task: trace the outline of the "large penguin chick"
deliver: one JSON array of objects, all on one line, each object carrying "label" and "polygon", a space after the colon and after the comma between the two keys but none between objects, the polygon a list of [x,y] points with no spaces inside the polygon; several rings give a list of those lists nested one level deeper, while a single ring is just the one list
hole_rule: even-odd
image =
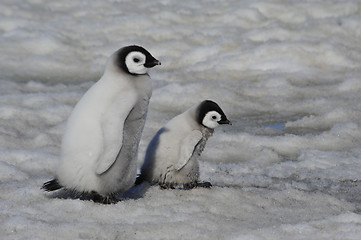
[{"label": "large penguin chick", "polygon": [[210,100],[205,100],[172,119],[163,127],[157,132],[148,145],[145,156],[144,162],[141,168],[141,172],[137,179],[136,184],[141,184],[144,180],[154,184],[159,184],[161,188],[173,188],[177,186],[182,185],[184,189],[189,189],[200,186],[205,187],[209,187],[212,185],[208,182],[203,183],[199,182],[199,165],[198,160],[203,150],[208,139],[213,133],[214,129],[221,124],[231,124],[218,104]]},{"label": "large penguin chick", "polygon": [[113,53],[109,59],[103,76],[86,92],[76,105],[68,119],[62,141],[61,158],[56,177],[54,180],[44,183],[43,188],[47,191],[53,191],[62,188],[72,193],[77,197],[107,203],[113,199],[114,194],[125,191],[131,187],[136,177],[136,161],[139,142],[146,118],[149,100],[152,92],[150,77],[147,73],[148,69],[160,64],[147,50],[139,46],[127,46]]}]

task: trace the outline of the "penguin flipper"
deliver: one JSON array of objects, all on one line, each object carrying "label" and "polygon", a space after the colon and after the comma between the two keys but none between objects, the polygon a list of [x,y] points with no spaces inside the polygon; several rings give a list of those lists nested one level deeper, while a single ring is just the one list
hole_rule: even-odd
[{"label": "penguin flipper", "polygon": [[113,165],[116,160],[120,150],[122,146],[123,138],[123,129],[125,121],[137,102],[137,94],[134,90],[121,93],[105,113],[101,125],[102,129],[104,138],[104,148],[98,159],[95,172],[100,175],[106,172]]},{"label": "penguin flipper", "polygon": [[48,192],[57,190],[63,188],[62,184],[61,186],[57,179],[54,179],[50,181],[44,183],[41,189],[43,189]]},{"label": "penguin flipper", "polygon": [[178,161],[174,166],[175,170],[178,171],[182,169],[188,162],[192,156],[194,152],[196,146],[202,138],[202,134],[199,130],[194,130],[184,138],[181,143],[180,156]]}]

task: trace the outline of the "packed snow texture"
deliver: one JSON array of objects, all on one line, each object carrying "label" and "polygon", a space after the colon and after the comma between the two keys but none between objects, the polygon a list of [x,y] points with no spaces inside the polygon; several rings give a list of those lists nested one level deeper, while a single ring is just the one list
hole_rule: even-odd
[{"label": "packed snow texture", "polygon": [[[3,0],[0,4],[0,231],[1,239],[279,239],[361,239],[361,4],[359,0],[339,1],[274,0],[182,1],[101,0],[85,1],[61,0]],[[124,195],[124,200],[114,205],[102,205],[87,201],[54,198],[40,189],[42,183],[53,178],[59,159],[61,140],[66,120],[76,103],[90,86],[101,76],[108,56],[120,47],[136,43],[149,50],[163,64],[150,72],[154,87],[146,124],[140,146],[138,162],[140,167],[148,143],[157,130],[169,120],[201,100],[212,99],[220,105],[234,125],[218,127],[208,142],[200,162],[201,180],[213,182],[214,187],[210,189],[176,190],[162,190],[158,187],[141,185]]]}]

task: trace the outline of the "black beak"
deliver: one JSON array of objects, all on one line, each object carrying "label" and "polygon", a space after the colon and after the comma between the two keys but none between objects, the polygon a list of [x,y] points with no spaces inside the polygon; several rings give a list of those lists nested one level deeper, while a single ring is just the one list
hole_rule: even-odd
[{"label": "black beak", "polygon": [[146,68],[151,68],[157,65],[161,65],[161,62],[160,61],[156,59],[152,59],[152,60],[146,62],[144,65]]},{"label": "black beak", "polygon": [[232,123],[227,119],[223,119],[217,122],[220,124],[227,124],[232,125]]}]

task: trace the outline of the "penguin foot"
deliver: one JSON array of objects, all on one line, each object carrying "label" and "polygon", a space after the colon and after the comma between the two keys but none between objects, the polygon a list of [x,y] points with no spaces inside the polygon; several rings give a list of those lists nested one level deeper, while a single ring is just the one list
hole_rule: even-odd
[{"label": "penguin foot", "polygon": [[136,180],[134,184],[136,186],[140,185],[141,184],[145,181],[143,177],[143,175],[139,174],[138,176],[137,174]]},{"label": "penguin foot", "polygon": [[82,200],[91,200],[96,203],[107,204],[114,204],[118,202],[120,200],[114,195],[116,194],[112,194],[105,196],[103,196],[98,193],[94,191],[92,191],[89,195],[90,199],[85,199],[79,198]]},{"label": "penguin foot", "polygon": [[[184,190],[188,190],[199,187],[206,188],[211,188],[212,186],[213,185],[209,182],[191,182],[189,183],[183,184],[183,188]],[[164,190],[169,189],[182,189],[181,186],[178,185],[173,183],[161,183],[163,184],[159,184],[160,189]]]},{"label": "penguin foot", "polygon": [[53,179],[53,180],[46,182],[45,182],[41,188],[42,189],[43,189],[48,192],[57,190],[62,188],[64,187],[60,185],[57,179]]},{"label": "penguin foot", "polygon": [[168,183],[162,183],[164,184],[159,184],[160,189],[164,190],[169,189],[175,189],[175,188],[174,184]]},{"label": "penguin foot", "polygon": [[185,190],[189,190],[197,187],[197,182],[193,182],[189,183],[183,184],[183,189]]},{"label": "penguin foot", "polygon": [[193,182],[189,183],[183,184],[183,188],[184,190],[188,190],[198,187],[207,188],[211,188],[212,186],[213,185],[209,182]]},{"label": "penguin foot", "polygon": [[197,185],[197,187],[207,188],[211,188],[212,186],[213,185],[209,182],[198,182]]},{"label": "penguin foot", "polygon": [[106,196],[101,195],[98,193],[94,191],[88,192],[80,192],[73,189],[69,189],[65,188],[61,185],[59,183],[57,179],[55,179],[50,181],[43,184],[42,189],[43,189],[48,192],[55,191],[55,190],[62,189],[62,190],[57,192],[52,195],[53,198],[70,199],[78,199],[88,201],[92,201],[96,203],[107,204],[114,204],[121,200],[117,198],[116,194],[110,194]]}]

